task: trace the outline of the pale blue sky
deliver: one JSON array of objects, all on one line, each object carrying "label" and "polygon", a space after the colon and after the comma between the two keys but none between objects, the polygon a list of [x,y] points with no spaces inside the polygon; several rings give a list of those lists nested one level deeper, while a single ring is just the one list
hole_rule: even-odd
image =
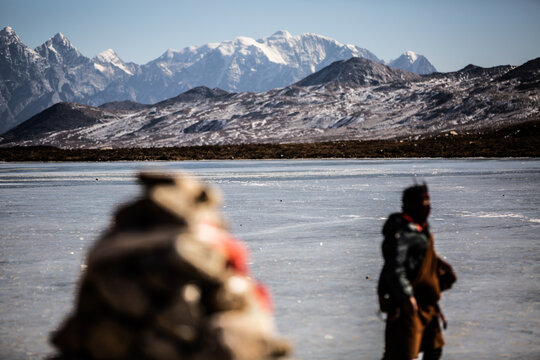
[{"label": "pale blue sky", "polygon": [[127,0],[0,0],[0,27],[11,26],[27,46],[34,48],[61,31],[85,56],[91,57],[108,48],[113,48],[123,60],[143,64],[158,57],[169,48],[178,49],[188,46],[229,40],[241,35],[259,39],[284,28],[294,35],[310,32],[330,37],[342,43],[353,44],[367,49],[385,61],[397,58],[403,51],[412,50],[424,55],[441,71],[455,71],[471,63],[485,67],[506,64],[519,65],[526,61],[540,56],[540,0],[368,0],[286,0],[259,1],[255,0],[155,0],[151,1]]}]

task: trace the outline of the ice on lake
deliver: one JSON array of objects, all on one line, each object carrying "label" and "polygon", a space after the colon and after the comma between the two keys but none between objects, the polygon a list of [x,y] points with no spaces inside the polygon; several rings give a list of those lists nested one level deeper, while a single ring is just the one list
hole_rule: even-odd
[{"label": "ice on lake", "polygon": [[302,359],[378,359],[382,353],[384,324],[377,315],[376,280],[382,263],[380,251],[380,229],[389,213],[399,210],[401,190],[415,181],[426,181],[431,189],[433,211],[430,219],[437,251],[453,265],[458,275],[458,284],[443,296],[442,306],[449,321],[443,359],[529,359],[540,358],[540,176],[540,160],[441,160],[417,159],[413,160],[329,160],[79,163],[0,163],[0,355],[2,359],[41,359],[52,351],[46,339],[71,309],[85,251],[106,227],[116,206],[138,194],[135,175],[141,168],[190,172],[219,187],[225,196],[224,212],[235,235],[245,241],[251,252],[251,267],[254,275],[272,288],[278,329],[295,344],[295,357]]}]

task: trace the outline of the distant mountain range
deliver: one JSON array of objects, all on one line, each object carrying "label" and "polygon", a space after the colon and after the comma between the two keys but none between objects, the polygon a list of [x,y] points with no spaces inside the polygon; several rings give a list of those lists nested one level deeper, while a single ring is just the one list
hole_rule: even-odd
[{"label": "distant mountain range", "polygon": [[[368,59],[381,64],[385,63],[369,51],[354,45],[346,45],[324,36],[313,34],[292,35],[285,31],[279,31],[271,36],[256,40],[246,37],[238,37],[232,40],[185,48],[181,50],[167,50],[162,56],[143,65],[123,62],[111,48],[90,59],[81,54],[63,34],[59,33],[35,49],[28,48],[11,28],[7,27],[0,31],[0,133],[5,132],[52,105],[61,102],[75,102],[87,105],[100,105],[107,102],[127,100],[145,104],[152,104],[172,97],[198,86],[221,89],[231,92],[262,92],[287,86],[296,82],[336,61],[358,57]],[[386,65],[418,74],[427,74],[437,71],[425,57],[409,51]]]},{"label": "distant mountain range", "polygon": [[[49,145],[66,148],[152,147],[217,144],[280,143],[293,143],[344,140],[417,138],[437,134],[475,133],[530,121],[540,121],[540,57],[519,66],[502,66],[487,68],[470,65],[457,72],[422,75],[390,67],[379,62],[359,57],[353,57],[347,60],[339,60],[289,86],[258,93],[250,92],[230,92],[217,88],[197,87],[152,105],[146,105],[130,101],[111,102],[98,107],[66,102],[56,104],[2,135],[0,146],[29,145]],[[74,51],[70,61],[79,61]],[[125,65],[131,73],[137,71]]]}]

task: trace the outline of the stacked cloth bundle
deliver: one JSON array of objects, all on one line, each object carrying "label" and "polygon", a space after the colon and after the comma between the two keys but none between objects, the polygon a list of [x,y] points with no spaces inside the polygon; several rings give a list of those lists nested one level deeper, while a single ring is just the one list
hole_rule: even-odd
[{"label": "stacked cloth bundle", "polygon": [[93,246],[87,255],[86,268],[81,277],[74,311],[52,335],[51,341],[58,351],[54,359],[151,359],[230,360],[286,359],[292,350],[289,343],[279,337],[273,323],[272,304],[267,290],[250,276],[247,264],[247,251],[243,244],[228,232],[219,210],[221,199],[217,191],[191,177],[156,173],[141,173],[138,178],[144,189],[140,198],[118,209],[110,228]]}]

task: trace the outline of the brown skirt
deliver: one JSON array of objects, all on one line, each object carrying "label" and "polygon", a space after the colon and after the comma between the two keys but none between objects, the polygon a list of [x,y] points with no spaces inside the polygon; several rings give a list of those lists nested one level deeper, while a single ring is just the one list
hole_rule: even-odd
[{"label": "brown skirt", "polygon": [[438,349],[444,345],[444,341],[439,323],[439,310],[434,306],[419,308],[418,313],[409,314],[401,308],[397,308],[394,312],[388,314],[385,333],[385,349],[384,360],[407,360],[414,359],[418,356],[419,352],[431,349]]}]

